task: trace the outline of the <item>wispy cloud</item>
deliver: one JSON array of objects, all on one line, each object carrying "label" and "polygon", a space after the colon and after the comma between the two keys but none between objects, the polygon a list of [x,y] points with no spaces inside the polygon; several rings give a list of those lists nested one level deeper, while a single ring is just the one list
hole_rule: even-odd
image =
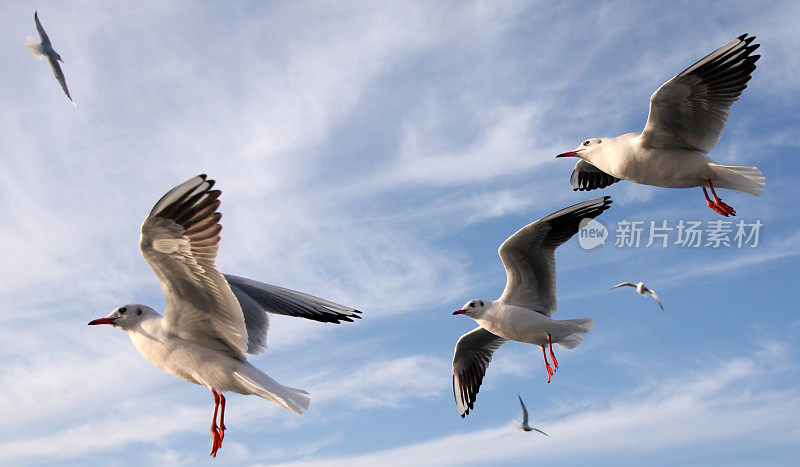
[{"label": "wispy cloud", "polygon": [[[593,463],[596,456],[628,462],[647,459],[653,452],[663,455],[666,448],[674,451],[664,462],[697,462],[714,457],[720,447],[725,446],[728,452],[757,450],[770,446],[785,446],[793,444],[800,432],[794,421],[800,408],[800,392],[793,388],[777,391],[761,391],[763,380],[774,378],[786,368],[781,365],[772,365],[770,361],[786,358],[785,346],[769,346],[752,355],[717,361],[715,366],[702,372],[685,372],[675,377],[652,382],[605,401],[594,401],[593,406],[554,420],[542,419],[535,422],[550,434],[551,438],[533,437],[516,431],[510,421],[502,426],[450,435],[428,441],[363,455],[295,462],[284,465],[389,465],[401,458],[404,465],[469,465],[505,462],[530,462],[568,459]],[[694,454],[678,454],[689,448]],[[742,443],[738,449],[731,443]]]}]

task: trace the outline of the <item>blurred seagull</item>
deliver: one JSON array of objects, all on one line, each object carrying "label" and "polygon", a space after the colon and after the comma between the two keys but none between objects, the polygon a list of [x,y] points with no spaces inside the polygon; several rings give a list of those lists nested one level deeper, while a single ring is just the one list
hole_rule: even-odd
[{"label": "blurred seagull", "polygon": [[494,351],[509,339],[541,346],[549,384],[554,371],[547,360],[544,346],[548,345],[554,368],[559,369],[552,347],[553,342],[569,349],[575,348],[592,327],[594,318],[554,320],[549,316],[557,311],[556,286],[555,249],[568,240],[578,231],[582,219],[595,217],[607,209],[612,201],[608,196],[583,202],[561,210],[526,226],[507,239],[498,250],[507,274],[507,284],[501,297],[495,301],[471,300],[452,315],[463,314],[475,320],[480,326],[460,337],[456,345],[453,362],[453,388],[458,410],[462,418],[472,409],[484,375]]},{"label": "blurred seagull", "polygon": [[532,431],[536,431],[546,436],[550,436],[544,432],[536,428],[529,426],[529,417],[528,412],[520,395],[518,393],[518,397],[521,405],[523,416],[523,420],[521,424],[515,420],[515,424],[519,430],[527,432]]},{"label": "blurred seagull", "polygon": [[26,39],[26,46],[30,53],[39,60],[46,56],[56,78],[67,96],[74,106],[78,108],[77,104],[72,99],[68,90],[64,75],[58,61],[63,62],[60,55],[53,49],[50,40],[41,23],[38,17],[38,10],[34,16],[36,26],[41,42],[37,42],[33,37],[29,36]]},{"label": "blurred seagull", "polygon": [[[186,381],[204,386],[211,390],[215,404],[211,427],[212,439],[211,455],[215,457],[224,437],[225,392],[259,396],[300,415],[310,402],[305,391],[281,385],[246,361],[246,353],[258,353],[266,349],[266,334],[269,327],[268,312],[301,317],[323,322],[338,323],[360,317],[357,310],[302,293],[231,275],[224,275],[216,268],[215,261],[220,241],[219,190],[212,190],[214,182],[201,175],[190,179],[171,190],[158,201],[141,227],[140,247],[143,255],[160,281],[166,297],[166,308],[163,316],[146,305],[130,304],[118,308],[106,317],[93,320],[88,325],[110,324],[127,332],[139,352],[150,362],[165,371]],[[220,412],[220,423],[217,427],[218,408]]]},{"label": "blurred seagull", "polygon": [[657,294],[651,289],[645,286],[643,282],[633,283],[628,282],[624,283],[621,283],[610,288],[609,291],[619,287],[626,286],[632,287],[636,289],[636,292],[643,296],[649,294],[655,299],[662,310],[665,311],[663,306]]},{"label": "blurred seagull", "polygon": [[[743,34],[691,66],[661,86],[651,95],[649,117],[642,133],[628,133],[620,136],[588,139],[575,150],[560,154],[555,157],[577,157],[581,159],[575,166],[571,178],[573,190],[591,190],[608,186],[623,179],[642,184],[670,188],[702,187],[708,207],[724,216],[735,215],[735,210],[718,197],[714,188],[726,188],[759,196],[765,187],[765,179],[757,167],[729,166],[719,165],[706,156],[718,141],[729,116],[730,107],[739,98],[756,67],[755,63],[760,56],[751,54],[760,44],[751,44],[756,37]],[[706,186],[711,190],[713,201],[709,198]]]}]

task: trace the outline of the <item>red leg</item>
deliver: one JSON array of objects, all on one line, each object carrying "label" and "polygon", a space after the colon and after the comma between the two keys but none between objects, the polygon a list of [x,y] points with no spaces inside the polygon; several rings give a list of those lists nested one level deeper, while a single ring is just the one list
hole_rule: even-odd
[{"label": "red leg", "polygon": [[224,433],[226,429],[224,422],[226,400],[223,394],[219,392],[220,402],[220,415],[219,438],[219,443],[221,448],[224,437]]},{"label": "red leg", "polygon": [[708,206],[720,214],[724,216],[735,215],[736,213],[734,209],[730,206],[725,203],[721,200],[716,193],[712,183],[711,179],[706,179],[712,194],[714,201],[712,202],[707,193],[705,187],[702,186]]},{"label": "red leg", "polygon": [[553,352],[552,343],[552,338],[550,334],[548,333],[549,350],[551,358],[553,362],[554,371],[558,369],[559,365],[557,360]]},{"label": "red leg", "polygon": [[553,371],[548,362],[546,357],[545,348],[544,346],[540,346],[542,349],[543,357],[548,377],[547,378],[547,382],[549,383],[553,374]]},{"label": "red leg", "polygon": [[212,388],[212,392],[214,399],[215,404],[213,417],[211,426],[212,440],[212,450],[210,454],[213,457],[215,457],[218,450],[221,446],[221,442],[218,431],[217,423],[217,418],[218,410],[220,403],[220,394],[213,389]]}]

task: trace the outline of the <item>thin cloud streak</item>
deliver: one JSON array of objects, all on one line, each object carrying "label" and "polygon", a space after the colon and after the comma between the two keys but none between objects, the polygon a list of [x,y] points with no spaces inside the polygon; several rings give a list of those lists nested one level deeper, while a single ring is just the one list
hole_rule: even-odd
[{"label": "thin cloud streak", "polygon": [[403,465],[468,465],[507,462],[531,462],[564,459],[565,452],[572,461],[582,459],[591,463],[599,457],[631,462],[647,459],[651,453],[672,449],[679,453],[687,449],[697,451],[691,455],[672,454],[673,461],[697,461],[714,454],[716,448],[743,440],[742,451],[793,444],[800,432],[796,424],[796,415],[800,409],[800,392],[794,388],[778,391],[763,391],[760,386],[764,380],[774,378],[787,368],[769,365],[769,359],[784,359],[786,349],[780,346],[764,348],[754,355],[718,362],[712,369],[701,372],[685,372],[677,377],[647,384],[609,401],[594,401],[592,407],[554,421],[542,420],[538,423],[552,436],[545,440],[518,434],[510,422],[502,426],[446,436],[433,440],[364,455],[304,461],[280,464],[290,466],[341,465],[389,465],[403,458]]}]

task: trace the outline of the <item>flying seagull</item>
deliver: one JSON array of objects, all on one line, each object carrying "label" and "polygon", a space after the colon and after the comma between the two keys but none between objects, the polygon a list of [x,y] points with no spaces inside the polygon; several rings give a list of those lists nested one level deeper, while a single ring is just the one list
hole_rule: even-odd
[{"label": "flying seagull", "polygon": [[561,210],[532,223],[512,235],[498,249],[507,274],[507,284],[501,297],[493,302],[473,298],[452,315],[465,315],[475,320],[480,326],[460,337],[456,345],[453,362],[453,389],[458,410],[463,418],[472,409],[483,378],[494,351],[509,339],[541,346],[549,384],[554,371],[548,362],[544,347],[548,345],[554,368],[559,369],[552,347],[553,342],[571,350],[578,345],[593,326],[593,318],[554,320],[549,317],[557,311],[555,249],[568,240],[578,231],[582,218],[594,218],[607,209],[612,201],[606,196],[577,204]]},{"label": "flying seagull", "polygon": [[[590,190],[603,188],[622,180],[648,185],[671,188],[702,187],[708,207],[724,216],[735,215],[735,210],[720,199],[715,192],[715,187],[736,190],[759,196],[765,187],[765,178],[756,167],[732,166],[719,165],[706,156],[719,140],[733,103],[738,100],[756,67],[755,63],[760,56],[751,54],[760,44],[751,44],[756,37],[743,34],[699,61],[668,81],[652,94],[648,119],[642,133],[629,133],[614,137],[591,138],[583,142],[577,149],[555,156],[581,158],[575,166],[571,178],[573,190]],[[710,189],[713,199],[709,198],[706,186]]]},{"label": "flying seagull", "polygon": [[515,420],[515,424],[519,430],[527,432],[532,431],[536,431],[546,436],[550,436],[543,431],[533,427],[529,426],[529,417],[528,412],[520,395],[518,393],[518,397],[522,408],[523,419],[521,424]]},{"label": "flying seagull", "polygon": [[665,311],[663,306],[656,292],[649,288],[644,285],[643,282],[633,283],[628,282],[624,283],[621,283],[610,288],[609,291],[619,287],[627,286],[635,288],[637,293],[641,294],[643,296],[647,296],[648,293],[656,300],[662,311]]},{"label": "flying seagull", "polygon": [[26,39],[26,46],[30,53],[39,60],[46,57],[52,69],[55,76],[66,95],[75,107],[78,108],[77,104],[73,100],[70,95],[63,72],[58,62],[63,62],[60,55],[53,49],[51,42],[38,17],[38,10],[34,16],[36,26],[41,42],[37,42],[33,37],[29,36]]},{"label": "flying seagull", "polygon": [[[300,415],[310,403],[305,391],[281,385],[247,361],[246,354],[264,352],[269,324],[267,312],[300,317],[323,322],[339,323],[359,318],[360,311],[306,294],[235,276],[222,274],[214,264],[221,238],[219,190],[211,190],[215,182],[200,174],[173,188],[160,199],[142,224],[140,246],[143,255],[162,285],[166,298],[166,308],[163,316],[146,305],[130,304],[119,307],[106,317],[93,320],[88,325],[108,324],[126,331],[142,356],[159,368],[186,381],[204,386],[211,390],[215,402],[211,428],[213,457],[221,447],[224,436],[225,392],[259,396]],[[221,416],[217,425],[218,408]]]}]

